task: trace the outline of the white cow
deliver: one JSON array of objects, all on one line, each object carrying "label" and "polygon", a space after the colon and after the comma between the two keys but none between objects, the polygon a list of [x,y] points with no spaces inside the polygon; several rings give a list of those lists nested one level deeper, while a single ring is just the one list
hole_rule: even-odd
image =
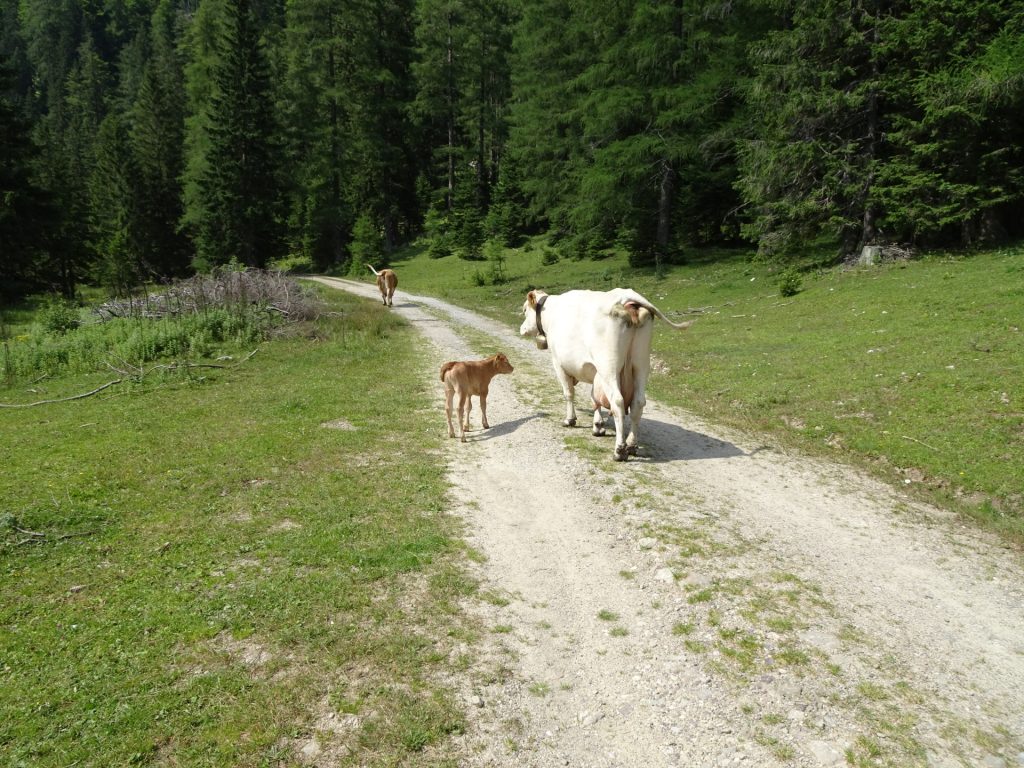
[{"label": "white cow", "polygon": [[[554,370],[562,386],[566,402],[565,426],[576,426],[576,415],[574,402],[575,386],[578,382],[592,383],[594,407],[593,434],[604,434],[603,406],[611,411],[616,428],[615,460],[622,461],[636,453],[639,427],[646,401],[645,390],[650,370],[650,354],[654,315],[677,329],[685,329],[693,323],[673,323],[648,300],[633,290],[617,288],[606,292],[576,290],[557,295],[549,295],[540,290],[529,291],[523,307],[525,317],[519,332],[524,336],[536,336],[538,347],[550,349]],[[627,438],[624,428],[624,416],[629,413],[631,430]]]}]

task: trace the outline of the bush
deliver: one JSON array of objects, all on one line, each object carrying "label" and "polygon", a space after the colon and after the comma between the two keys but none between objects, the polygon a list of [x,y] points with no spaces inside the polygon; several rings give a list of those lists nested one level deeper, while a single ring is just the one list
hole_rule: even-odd
[{"label": "bush", "polygon": [[45,331],[49,333],[63,334],[70,330],[77,329],[81,324],[78,307],[65,299],[50,298],[39,313],[39,321]]},{"label": "bush", "polygon": [[798,294],[802,289],[802,276],[796,267],[789,267],[780,274],[778,281],[779,292],[782,297],[788,297]]},{"label": "bush", "polygon": [[288,274],[309,274],[315,272],[314,264],[308,256],[301,254],[293,254],[271,262],[270,267],[275,270]]},{"label": "bush", "polygon": [[427,251],[429,259],[438,259],[446,257],[452,254],[454,249],[451,241],[451,237],[445,234],[439,234],[430,239]]},{"label": "bush", "polygon": [[352,235],[353,239],[350,246],[351,258],[349,274],[356,276],[361,276],[368,271],[367,266],[386,266],[384,256],[384,244],[380,231],[369,214],[364,213],[357,220],[354,226]]}]

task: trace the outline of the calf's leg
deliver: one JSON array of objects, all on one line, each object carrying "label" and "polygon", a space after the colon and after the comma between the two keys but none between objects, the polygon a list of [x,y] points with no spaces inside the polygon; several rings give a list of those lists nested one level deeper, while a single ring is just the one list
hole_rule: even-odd
[{"label": "calf's leg", "polygon": [[448,435],[451,439],[455,437],[455,433],[452,421],[453,400],[454,394],[454,388],[446,382],[445,387],[445,392],[446,400],[445,411],[448,429]]},{"label": "calf's leg", "polygon": [[466,443],[466,429],[467,427],[464,414],[464,410],[469,397],[466,393],[460,390],[459,395],[458,415],[461,428],[461,442]]},{"label": "calf's leg", "polygon": [[488,424],[486,409],[488,392],[486,388],[481,391],[479,396],[479,400],[482,419],[482,425],[483,429],[489,429],[489,422]]}]

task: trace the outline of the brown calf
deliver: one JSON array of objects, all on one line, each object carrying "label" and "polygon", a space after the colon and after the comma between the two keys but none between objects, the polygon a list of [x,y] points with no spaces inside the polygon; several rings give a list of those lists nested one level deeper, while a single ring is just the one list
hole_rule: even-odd
[{"label": "brown calf", "polygon": [[393,270],[385,268],[378,272],[372,265],[367,265],[374,273],[377,277],[376,282],[378,288],[381,294],[384,305],[389,306],[393,306],[392,302],[394,293],[398,283],[396,274]]},{"label": "brown calf", "polygon": [[440,369],[440,378],[445,387],[446,403],[445,411],[447,420],[449,437],[455,437],[452,419],[453,399],[457,389],[459,395],[458,414],[461,432],[461,441],[466,442],[465,432],[469,427],[472,395],[478,395],[482,417],[482,425],[484,429],[489,428],[486,412],[487,395],[491,379],[497,374],[507,374],[513,372],[513,368],[505,354],[497,354],[483,360],[463,362],[459,361],[446,362]]}]

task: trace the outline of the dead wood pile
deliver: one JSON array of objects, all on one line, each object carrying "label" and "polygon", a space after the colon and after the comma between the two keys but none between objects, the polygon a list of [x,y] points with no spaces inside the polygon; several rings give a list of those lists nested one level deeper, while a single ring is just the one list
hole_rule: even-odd
[{"label": "dead wood pile", "polygon": [[222,271],[209,275],[200,275],[170,284],[165,289],[108,301],[92,310],[104,321],[116,318],[160,318],[202,313],[214,309],[234,309],[254,307],[277,313],[292,321],[314,319],[320,312],[318,299],[312,291],[281,272],[250,269],[245,271]]}]

